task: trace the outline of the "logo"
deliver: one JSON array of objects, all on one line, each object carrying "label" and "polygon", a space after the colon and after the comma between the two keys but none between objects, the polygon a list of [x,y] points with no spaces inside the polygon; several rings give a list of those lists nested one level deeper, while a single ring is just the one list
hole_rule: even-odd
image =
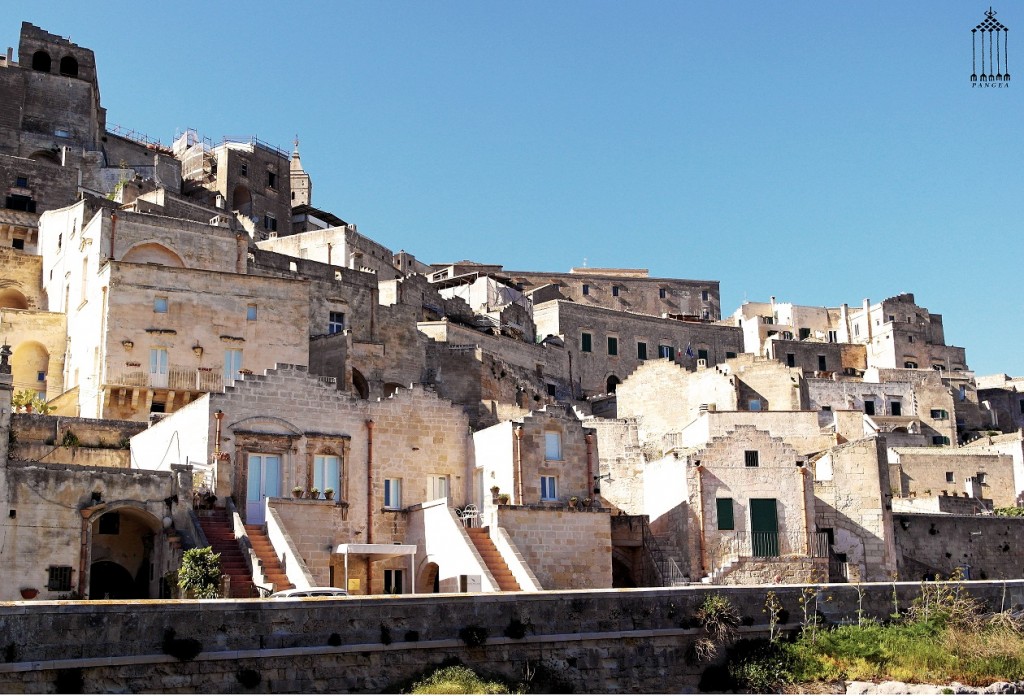
[{"label": "logo", "polygon": [[971,30],[972,38],[972,73],[970,78],[972,88],[1009,88],[1010,76],[1008,65],[1008,28],[995,19],[996,12],[991,7],[985,13],[985,19]]}]

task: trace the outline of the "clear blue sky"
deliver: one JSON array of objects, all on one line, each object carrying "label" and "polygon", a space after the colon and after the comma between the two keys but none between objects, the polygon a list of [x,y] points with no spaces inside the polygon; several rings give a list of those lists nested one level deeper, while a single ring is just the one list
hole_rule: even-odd
[{"label": "clear blue sky", "polygon": [[1024,313],[1021,300],[1024,43],[1024,2],[993,6],[1010,31],[1010,89],[971,89],[971,30],[989,4],[942,0],[925,3],[859,2],[623,2],[619,0],[525,0],[512,3],[398,1],[243,3],[34,3],[5,11],[2,32],[14,46],[22,18],[95,50],[108,119],[169,142],[180,128],[193,127],[206,136],[252,135],[287,148],[298,133],[304,165],[314,179],[314,204],[358,225],[361,232],[395,250],[405,249],[428,263],[470,258],[515,269],[563,271],[582,265],[648,268],[653,276],[720,280],[726,314],[747,298],[832,306],[913,291],[919,303],[944,316],[948,344],[963,345],[976,372],[1024,375]]}]

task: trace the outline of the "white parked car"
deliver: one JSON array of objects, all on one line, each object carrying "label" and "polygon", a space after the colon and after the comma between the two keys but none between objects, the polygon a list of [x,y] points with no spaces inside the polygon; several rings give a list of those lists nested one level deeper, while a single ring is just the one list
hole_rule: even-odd
[{"label": "white parked car", "polygon": [[316,597],[341,597],[348,596],[348,592],[343,589],[332,587],[314,587],[302,589],[290,589],[274,593],[269,597],[272,599],[286,599]]}]

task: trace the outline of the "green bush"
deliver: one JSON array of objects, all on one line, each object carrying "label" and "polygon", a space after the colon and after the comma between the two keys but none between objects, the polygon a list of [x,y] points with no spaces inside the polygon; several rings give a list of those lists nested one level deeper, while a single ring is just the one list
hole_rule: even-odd
[{"label": "green bush", "polygon": [[200,599],[207,599],[219,597],[220,573],[220,554],[213,553],[212,547],[206,547],[187,550],[183,555],[182,563],[178,573],[178,585],[187,596]]},{"label": "green bush", "polygon": [[470,669],[464,666],[457,665],[441,668],[422,680],[415,683],[410,692],[414,694],[504,694],[515,693],[506,685],[496,681],[486,682]]}]

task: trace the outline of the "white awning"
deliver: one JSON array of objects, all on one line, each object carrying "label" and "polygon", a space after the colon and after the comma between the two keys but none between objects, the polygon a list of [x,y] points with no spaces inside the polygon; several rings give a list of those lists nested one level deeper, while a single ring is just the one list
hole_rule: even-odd
[{"label": "white awning", "polygon": [[349,575],[349,556],[353,555],[366,557],[368,562],[380,561],[401,556],[408,556],[409,572],[411,593],[415,593],[415,563],[416,545],[404,544],[340,544],[333,553],[344,555],[345,577],[345,584],[344,589],[348,589]]}]

